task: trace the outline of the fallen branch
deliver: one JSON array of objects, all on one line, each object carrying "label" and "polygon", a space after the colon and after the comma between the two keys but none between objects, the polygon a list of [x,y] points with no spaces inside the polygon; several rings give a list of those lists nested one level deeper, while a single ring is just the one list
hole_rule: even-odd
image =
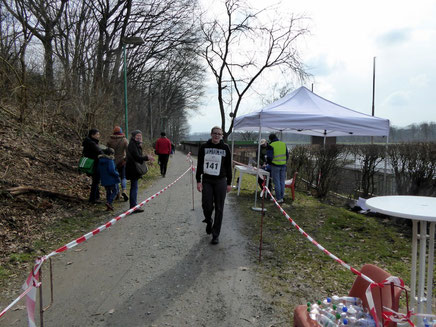
[{"label": "fallen branch", "polygon": [[18,115],[9,110],[5,107],[2,105],[0,105],[0,109],[12,116],[13,118],[18,119],[19,117]]},{"label": "fallen branch", "polygon": [[9,167],[10,166],[7,166],[5,171],[2,177],[2,180],[6,175],[8,171]]},{"label": "fallen branch", "polygon": [[57,192],[44,189],[30,187],[28,186],[17,186],[19,187],[15,187],[7,189],[8,192],[12,195],[17,195],[27,193],[36,193],[44,195],[51,197],[55,197],[60,199],[72,201],[77,202],[85,201],[86,200],[78,196],[75,196]]}]

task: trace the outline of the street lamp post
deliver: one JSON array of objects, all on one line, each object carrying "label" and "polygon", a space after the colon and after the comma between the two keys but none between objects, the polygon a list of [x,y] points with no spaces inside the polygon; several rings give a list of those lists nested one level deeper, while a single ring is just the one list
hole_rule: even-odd
[{"label": "street lamp post", "polygon": [[144,40],[140,37],[124,37],[123,39],[122,37],[123,51],[123,59],[124,81],[124,91],[125,113],[125,135],[128,135],[128,107],[127,88],[127,70],[126,49],[126,45],[130,44],[131,45],[140,45],[144,44]]}]

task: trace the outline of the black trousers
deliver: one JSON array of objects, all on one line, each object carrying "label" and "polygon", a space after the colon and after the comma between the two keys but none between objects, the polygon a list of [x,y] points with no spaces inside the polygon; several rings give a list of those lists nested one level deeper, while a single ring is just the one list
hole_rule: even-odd
[{"label": "black trousers", "polygon": [[165,175],[167,170],[167,166],[169,157],[169,154],[159,154],[158,157],[159,163],[160,165],[160,169],[161,175]]},{"label": "black trousers", "polygon": [[212,214],[215,209],[215,214],[213,222],[212,231],[212,236],[215,238],[219,236],[221,228],[223,216],[224,204],[227,192],[227,182],[226,178],[222,178],[217,180],[204,180],[202,184],[203,184],[202,197],[202,205],[203,211],[206,221],[212,221]]},{"label": "black trousers", "polygon": [[90,193],[89,202],[94,202],[100,199],[99,187],[100,181],[100,173],[98,169],[99,168],[96,168],[92,176],[92,180],[91,189]]}]

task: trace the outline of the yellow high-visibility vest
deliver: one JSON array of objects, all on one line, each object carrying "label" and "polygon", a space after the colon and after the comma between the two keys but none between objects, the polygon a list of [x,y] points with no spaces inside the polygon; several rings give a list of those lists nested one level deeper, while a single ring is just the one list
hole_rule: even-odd
[{"label": "yellow high-visibility vest", "polygon": [[270,144],[274,151],[273,152],[273,157],[272,164],[277,165],[285,165],[286,163],[286,145],[284,142],[280,141],[275,141]]}]

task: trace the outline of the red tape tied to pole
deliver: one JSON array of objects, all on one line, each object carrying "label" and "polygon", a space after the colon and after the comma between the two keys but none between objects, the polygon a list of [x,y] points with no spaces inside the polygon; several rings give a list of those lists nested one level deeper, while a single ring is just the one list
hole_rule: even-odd
[{"label": "red tape tied to pole", "polygon": [[396,312],[390,309],[385,307],[384,310],[387,310],[383,312],[384,322],[385,320],[384,326],[388,326],[390,322],[394,322],[398,324],[404,323],[408,323],[411,326],[415,326],[411,319],[412,312],[410,310],[407,314],[401,313]]},{"label": "red tape tied to pole", "polygon": [[39,280],[39,272],[41,267],[43,263],[47,258],[43,257],[36,259],[35,264],[31,272],[22,287],[26,293],[26,303],[28,318],[28,327],[36,327],[35,318],[36,296],[37,295],[36,288],[42,284]]},{"label": "red tape tied to pole", "polygon": [[28,321],[29,327],[36,327],[35,319],[36,290],[41,284],[39,277],[39,271],[44,261],[57,254],[72,248],[81,243],[86,241],[93,236],[114,225],[119,220],[130,214],[134,211],[158,196],[172,186],[177,182],[192,169],[192,163],[191,166],[180,176],[173,182],[161,190],[145,200],[133,208],[130,209],[94,230],[61,247],[47,255],[40,258],[36,259],[34,267],[24,283],[22,287],[24,292],[0,312],[0,318],[17,303],[21,299],[26,296],[26,304],[28,316]]},{"label": "red tape tied to pole", "polygon": [[388,283],[392,282],[396,285],[404,287],[404,282],[399,277],[391,276],[381,283],[377,283],[367,276],[363,274],[359,271],[347,264],[342,260],[337,257],[330,252],[321,245],[303,230],[299,225],[295,223],[293,219],[287,214],[276,200],[267,186],[264,186],[264,190],[266,190],[274,201],[276,205],[282,213],[301,234],[319,249],[324,253],[340,264],[344,267],[352,272],[357,275],[361,277],[370,283],[366,291],[366,295],[371,315],[375,321],[377,327],[379,326],[379,322],[372,295],[371,289],[375,287],[379,287],[383,288],[387,282]]}]

